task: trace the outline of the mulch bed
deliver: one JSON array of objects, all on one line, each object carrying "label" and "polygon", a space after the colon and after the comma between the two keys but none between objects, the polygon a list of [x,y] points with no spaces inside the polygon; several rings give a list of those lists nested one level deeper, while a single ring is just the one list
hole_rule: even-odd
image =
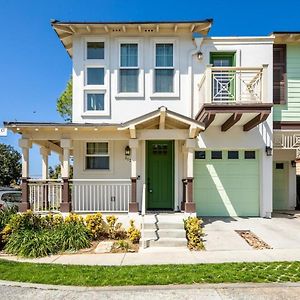
[{"label": "mulch bed", "polygon": [[249,230],[235,230],[250,246],[256,250],[271,249],[272,249],[272,247],[258,237],[252,232]]}]

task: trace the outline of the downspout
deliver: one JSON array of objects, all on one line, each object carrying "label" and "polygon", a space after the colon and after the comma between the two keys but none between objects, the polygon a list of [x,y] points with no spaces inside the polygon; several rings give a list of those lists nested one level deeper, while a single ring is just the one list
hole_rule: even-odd
[{"label": "downspout", "polygon": [[190,81],[191,84],[190,89],[190,96],[189,98],[191,99],[190,116],[192,118],[194,118],[194,88],[193,65],[193,58],[196,54],[197,55],[199,56],[197,57],[200,61],[202,55],[201,48],[204,38],[202,37],[198,38],[197,36],[197,38],[193,38],[193,41],[196,47],[195,49],[191,50],[191,52],[189,54],[189,62],[188,77]]}]

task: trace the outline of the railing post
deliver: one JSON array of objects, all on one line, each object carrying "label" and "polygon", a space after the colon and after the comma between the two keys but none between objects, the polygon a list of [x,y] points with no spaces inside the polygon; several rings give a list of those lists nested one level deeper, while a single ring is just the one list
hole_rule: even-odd
[{"label": "railing post", "polygon": [[186,198],[186,194],[187,190],[186,189],[187,183],[187,179],[182,179],[183,187],[183,195],[181,205],[181,210],[184,211],[185,209]]},{"label": "railing post", "polygon": [[268,64],[263,64],[262,77],[262,97],[261,102],[267,103],[268,101],[272,102],[271,99],[268,99]]},{"label": "railing post", "polygon": [[137,150],[139,142],[137,139],[130,139],[129,144],[130,149],[131,147],[131,200],[129,204],[129,212],[132,213],[137,213],[139,209],[138,207],[137,198]]},{"label": "railing post", "polygon": [[213,80],[212,75],[212,66],[214,65],[208,64],[205,71],[206,75],[205,73],[206,78],[205,83],[205,103],[211,103],[213,102],[212,95],[212,91],[213,83],[212,85]]}]

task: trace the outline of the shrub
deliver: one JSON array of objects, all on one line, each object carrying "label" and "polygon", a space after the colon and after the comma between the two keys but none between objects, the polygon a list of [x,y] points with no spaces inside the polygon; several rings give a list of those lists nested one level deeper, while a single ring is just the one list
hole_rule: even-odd
[{"label": "shrub", "polygon": [[58,214],[54,214],[50,213],[45,216],[42,217],[41,227],[43,228],[52,229],[57,227],[63,224],[64,220],[62,216],[63,215]]},{"label": "shrub", "polygon": [[17,207],[14,206],[9,208],[5,208],[1,210],[0,211],[0,250],[2,249],[5,243],[3,237],[3,232],[2,232],[5,227],[9,222],[12,217],[17,213]]},{"label": "shrub", "polygon": [[76,224],[84,224],[84,220],[81,216],[74,213],[69,213],[71,214],[67,214],[69,215],[65,217],[64,221],[65,223]]},{"label": "shrub", "polygon": [[94,240],[98,240],[102,238],[107,237],[108,233],[107,232],[108,230],[107,225],[104,221],[101,213],[97,213],[92,215],[87,215],[85,219],[86,225],[91,234],[91,235]]},{"label": "shrub", "polygon": [[59,226],[53,231],[51,233],[58,248],[58,252],[70,251],[74,251],[89,247],[91,243],[89,230],[87,229],[83,223],[77,223],[65,222]]},{"label": "shrub", "polygon": [[128,238],[129,238],[131,242],[135,244],[135,243],[139,243],[140,237],[141,239],[141,234],[140,230],[137,229],[134,224],[134,220],[130,220],[130,226],[127,231]]},{"label": "shrub", "polygon": [[130,245],[128,241],[124,240],[119,240],[115,242],[114,243],[112,247],[112,252],[117,252],[121,250],[122,251],[126,251],[126,252],[130,249]]},{"label": "shrub", "polygon": [[50,254],[53,254],[57,252],[57,248],[52,235],[50,231],[46,230],[38,230],[38,231],[26,229],[16,232],[12,233],[6,244],[4,249],[8,253],[24,257],[39,257],[46,256]]},{"label": "shrub", "polygon": [[127,234],[127,233],[124,228],[123,228],[121,223],[117,223],[117,217],[112,215],[113,216],[107,216],[106,218],[108,225],[107,229],[108,237],[111,239],[122,239],[126,238]]},{"label": "shrub", "polygon": [[202,250],[204,249],[204,245],[202,239],[203,234],[202,223],[204,222],[196,217],[190,217],[185,220],[184,221],[184,225],[186,232],[188,243],[188,245],[189,249],[194,250]]}]

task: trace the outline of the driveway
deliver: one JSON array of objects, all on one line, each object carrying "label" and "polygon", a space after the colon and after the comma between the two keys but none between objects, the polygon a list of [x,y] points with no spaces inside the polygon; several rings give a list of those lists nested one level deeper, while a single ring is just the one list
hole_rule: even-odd
[{"label": "driveway", "polygon": [[300,249],[300,218],[295,216],[280,214],[278,214],[271,219],[257,218],[223,218],[219,217],[209,218],[203,218],[204,223],[205,241],[205,246],[208,251],[239,250],[250,250],[252,249],[243,238],[241,238],[234,230],[249,230],[274,249]]}]

